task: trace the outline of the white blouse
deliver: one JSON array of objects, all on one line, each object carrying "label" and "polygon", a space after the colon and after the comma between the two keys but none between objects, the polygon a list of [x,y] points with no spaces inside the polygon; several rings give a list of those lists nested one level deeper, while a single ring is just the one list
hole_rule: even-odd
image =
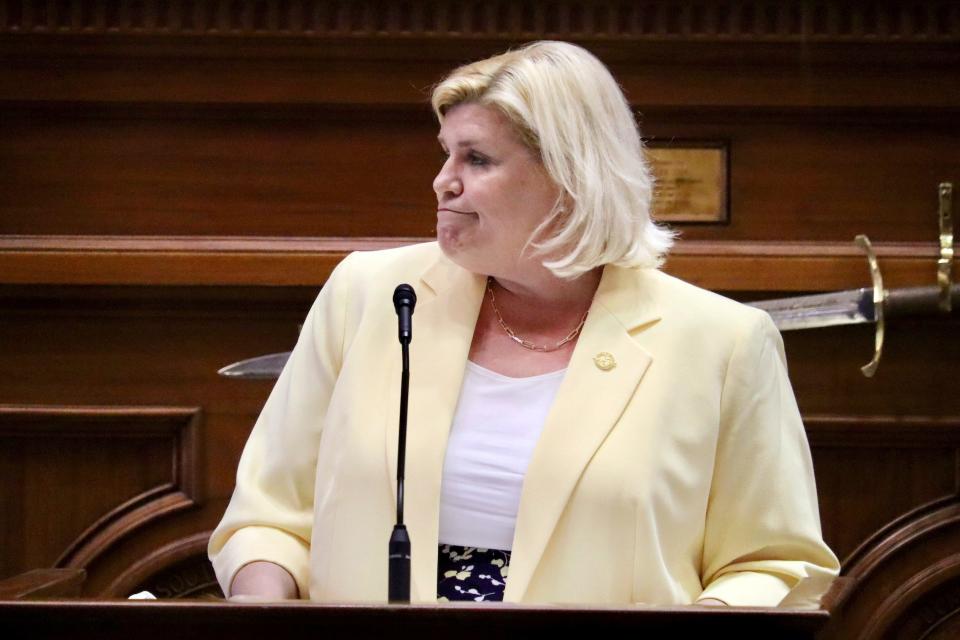
[{"label": "white blouse", "polygon": [[439,543],[505,550],[511,550],[524,477],[547,416],[567,369],[530,377],[514,378],[494,372],[468,361],[461,390],[448,441],[442,479],[439,521]]}]

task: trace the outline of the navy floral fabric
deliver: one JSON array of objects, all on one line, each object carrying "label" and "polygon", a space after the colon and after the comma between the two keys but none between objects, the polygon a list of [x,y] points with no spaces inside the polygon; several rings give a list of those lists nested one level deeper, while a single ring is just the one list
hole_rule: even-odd
[{"label": "navy floral fabric", "polygon": [[490,601],[502,601],[509,569],[511,551],[441,544],[439,548],[438,559],[438,602],[465,601],[483,602]]}]

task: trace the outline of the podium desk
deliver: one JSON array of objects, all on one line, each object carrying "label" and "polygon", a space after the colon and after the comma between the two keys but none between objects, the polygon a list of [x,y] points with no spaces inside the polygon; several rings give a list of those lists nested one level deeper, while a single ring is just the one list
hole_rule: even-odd
[{"label": "podium desk", "polygon": [[743,638],[760,637],[782,640],[814,638],[830,616],[824,611],[690,607],[577,608],[554,606],[525,606],[497,603],[493,604],[391,605],[378,606],[314,604],[306,602],[239,604],[206,600],[104,601],[59,599],[0,601],[0,637],[62,638],[109,640],[115,638],[142,640],[209,640],[217,638],[275,640],[282,637],[351,638],[467,638],[569,636],[592,639],[604,638],[725,637]]},{"label": "podium desk", "polygon": [[516,637],[552,635],[563,637],[573,634],[580,638],[706,637],[758,637],[794,640],[815,638],[831,617],[826,610],[804,611],[766,608],[615,606],[534,606],[505,603],[450,603],[427,605],[320,604],[303,601],[260,603],[231,603],[220,599],[96,600],[78,598],[85,575],[83,570],[41,568],[0,582],[0,638],[22,637],[39,638],[166,640],[257,639],[275,640],[280,637],[357,638],[474,638],[486,640],[498,635]]}]

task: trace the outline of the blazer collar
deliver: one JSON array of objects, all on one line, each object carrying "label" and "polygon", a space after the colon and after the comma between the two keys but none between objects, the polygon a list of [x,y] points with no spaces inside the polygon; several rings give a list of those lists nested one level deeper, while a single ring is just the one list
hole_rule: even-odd
[{"label": "blazer collar", "polygon": [[[522,492],[505,601],[521,601],[558,520],[582,472],[622,412],[652,359],[630,336],[660,318],[648,271],[606,266],[586,322],[528,468]],[[412,540],[412,595],[419,601],[435,600],[440,489],[448,435],[458,400],[469,350],[485,289],[485,277],[466,271],[441,255],[422,275],[414,317],[414,338],[411,344],[411,390],[408,411],[405,493],[405,520]],[[397,425],[400,367],[395,357],[393,377],[397,382],[388,399],[392,409],[387,412],[386,459],[392,490],[396,496]],[[604,371],[595,360],[603,352],[612,356],[616,366]]]},{"label": "blazer collar", "polygon": [[660,319],[660,305],[656,295],[658,290],[655,280],[660,273],[652,269],[625,268],[612,265],[606,265],[590,312],[600,306],[618,320],[626,332],[631,333]]}]

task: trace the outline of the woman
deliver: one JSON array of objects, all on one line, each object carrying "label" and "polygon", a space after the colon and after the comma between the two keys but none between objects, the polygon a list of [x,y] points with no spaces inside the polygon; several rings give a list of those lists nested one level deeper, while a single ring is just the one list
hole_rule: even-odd
[{"label": "woman", "polygon": [[809,449],[787,376],[780,337],[767,315],[678,281],[656,270],[673,238],[649,218],[651,181],[632,113],[612,76],[594,56],[570,43],[542,42],[455,70],[432,94],[446,160],[433,184],[438,200],[437,243],[351,255],[337,267],[309,313],[298,343],[255,427],[240,462],[235,494],[210,543],[210,555],[226,594],[241,597],[385,602],[386,546],[394,511],[399,362],[391,294],[398,282],[411,282],[417,291],[407,451],[406,518],[412,541],[412,598],[578,603],[815,605],[839,565],[822,540]]}]

